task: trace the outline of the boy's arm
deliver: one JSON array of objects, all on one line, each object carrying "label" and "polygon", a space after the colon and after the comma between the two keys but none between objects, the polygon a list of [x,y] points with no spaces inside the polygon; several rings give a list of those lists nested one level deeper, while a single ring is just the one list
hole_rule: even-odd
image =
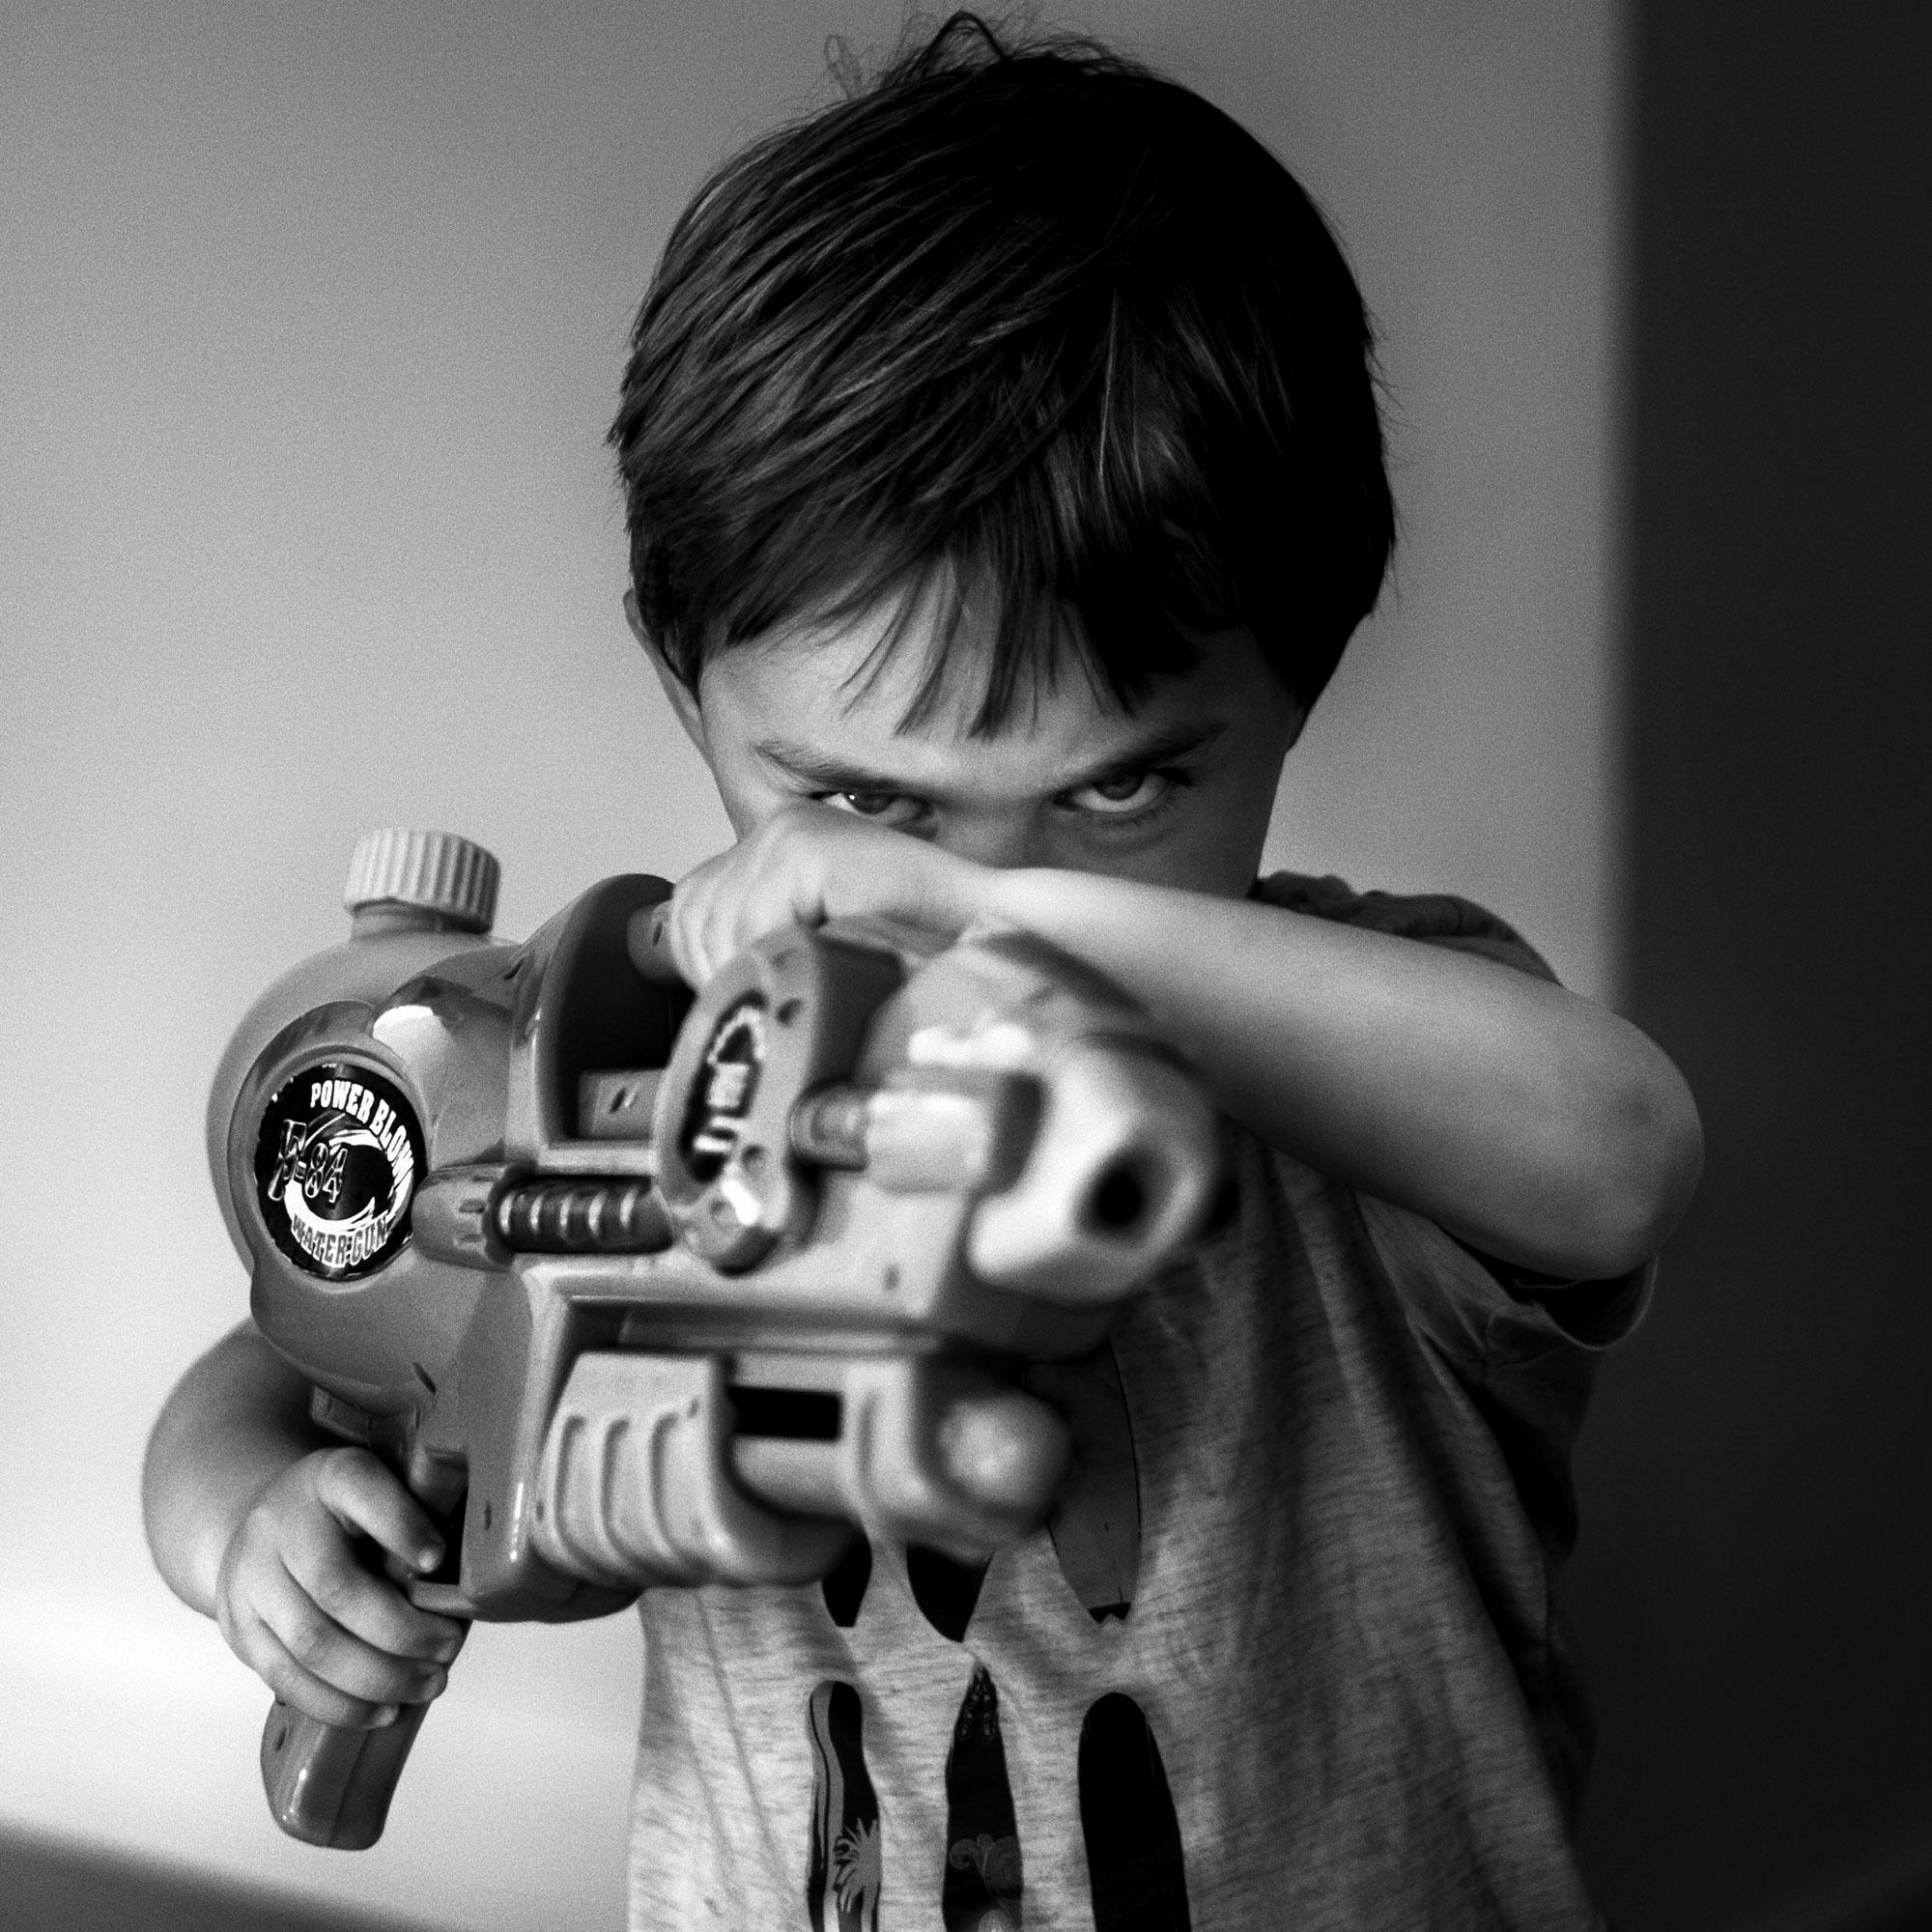
[{"label": "boy's arm", "polygon": [[1558,1280],[1616,1277],[1657,1253],[1689,1201],[1701,1168],[1701,1130],[1687,1086],[1663,1053],[1625,1020],[1560,987],[1480,957],[1260,904],[1076,871],[988,868],[902,835],[815,806],[783,811],[678,887],[668,935],[687,975],[700,980],[749,938],[783,921],[889,913],[954,932],[981,915],[1007,919],[1097,967],[1143,1003],[1196,1063],[1225,1112],[1274,1146],[1352,1185],[1431,1218],[1482,1254]]},{"label": "boy's arm", "polygon": [[1607,1279],[1634,1267],[1661,1249],[1694,1189],[1702,1162],[1701,1130],[1689,1090],[1667,1056],[1628,1021],[1550,982],[1477,955],[1270,906],[1084,874],[1018,870],[990,876],[986,908],[1085,958],[1140,1000],[1196,1063],[1226,1112],[1272,1145],[1321,1171],[1430,1218],[1483,1254],[1557,1279]]},{"label": "boy's arm", "polygon": [[207,1615],[215,1615],[221,1562],[236,1529],[261,1491],[301,1458],[324,1446],[326,1438],[310,1424],[308,1385],[270,1348],[250,1321],[243,1321],[191,1366],[172,1391],[151,1434],[143,1472],[143,1512],[152,1554],[165,1581],[183,1601]]},{"label": "boy's arm", "polygon": [[437,1695],[462,1638],[462,1626],[418,1610],[361,1559],[366,1538],[416,1568],[432,1569],[441,1556],[437,1528],[394,1474],[367,1451],[334,1445],[308,1421],[309,1387],[268,1345],[251,1322],[242,1322],[188,1369],[170,1396],[152,1433],[143,1473],[143,1510],[150,1547],[162,1577],[184,1601],[216,1620],[228,1644],[282,1697],[326,1722],[361,1726],[386,1721],[394,1705]]}]

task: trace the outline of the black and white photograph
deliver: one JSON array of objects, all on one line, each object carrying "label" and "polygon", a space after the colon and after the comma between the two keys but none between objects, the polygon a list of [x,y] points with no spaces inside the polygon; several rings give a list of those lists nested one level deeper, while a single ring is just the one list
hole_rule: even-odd
[{"label": "black and white photograph", "polygon": [[1932,12],[1690,0],[1019,0],[962,11],[878,0],[5,0],[0,42],[0,1926],[69,1932],[1908,1932],[1932,1920],[1932,1269],[1925,1257],[1932,484]]}]

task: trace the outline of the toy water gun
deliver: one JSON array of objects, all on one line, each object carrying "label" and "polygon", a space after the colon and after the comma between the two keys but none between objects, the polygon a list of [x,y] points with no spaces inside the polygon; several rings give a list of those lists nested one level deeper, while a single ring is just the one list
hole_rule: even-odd
[{"label": "toy water gun", "polygon": [[[346,895],[353,937],[279,980],[245,1017],[217,1072],[209,1114],[210,1154],[227,1223],[252,1273],[252,1314],[263,1335],[311,1384],[317,1424],[384,1456],[446,1530],[447,1560],[435,1577],[396,1577],[420,1607],[463,1619],[554,1620],[608,1613],[657,1582],[808,1581],[831,1569],[858,1524],[974,1560],[1034,1529],[1050,1507],[1070,1455],[1065,1423],[1014,1384],[1018,1367],[1092,1352],[1132,1294],[1200,1231],[1217,1177],[1218,1125],[1208,1102],[1138,1009],[1094,972],[1021,932],[973,930],[951,945],[876,922],[778,929],[744,951],[693,1000],[657,941],[668,883],[640,874],[604,880],[518,946],[489,938],[498,867],[481,847],[446,835],[381,832],[358,844]],[[274,1816],[292,1835],[343,1848],[374,1843],[425,1705],[369,1732],[327,1726],[276,1703],[263,1739],[263,1773]]]}]

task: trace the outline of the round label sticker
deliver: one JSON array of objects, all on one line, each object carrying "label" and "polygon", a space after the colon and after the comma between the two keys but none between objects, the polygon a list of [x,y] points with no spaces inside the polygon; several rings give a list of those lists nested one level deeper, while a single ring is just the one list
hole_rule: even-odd
[{"label": "round label sticker", "polygon": [[392,1082],[367,1067],[330,1060],[299,1069],[274,1094],[262,1118],[255,1161],[257,1195],[264,1220],[278,1248],[306,1272],[333,1282],[359,1279],[384,1267],[408,1241],[410,1203],[426,1156],[420,1127],[409,1101]]}]

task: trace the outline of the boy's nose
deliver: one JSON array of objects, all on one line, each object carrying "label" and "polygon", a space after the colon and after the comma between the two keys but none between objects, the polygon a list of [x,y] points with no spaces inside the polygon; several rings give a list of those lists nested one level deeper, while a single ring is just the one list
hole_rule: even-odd
[{"label": "boy's nose", "polygon": [[947,814],[936,831],[934,840],[941,848],[980,865],[1002,869],[1039,865],[1047,862],[1037,825],[1030,814]]}]

